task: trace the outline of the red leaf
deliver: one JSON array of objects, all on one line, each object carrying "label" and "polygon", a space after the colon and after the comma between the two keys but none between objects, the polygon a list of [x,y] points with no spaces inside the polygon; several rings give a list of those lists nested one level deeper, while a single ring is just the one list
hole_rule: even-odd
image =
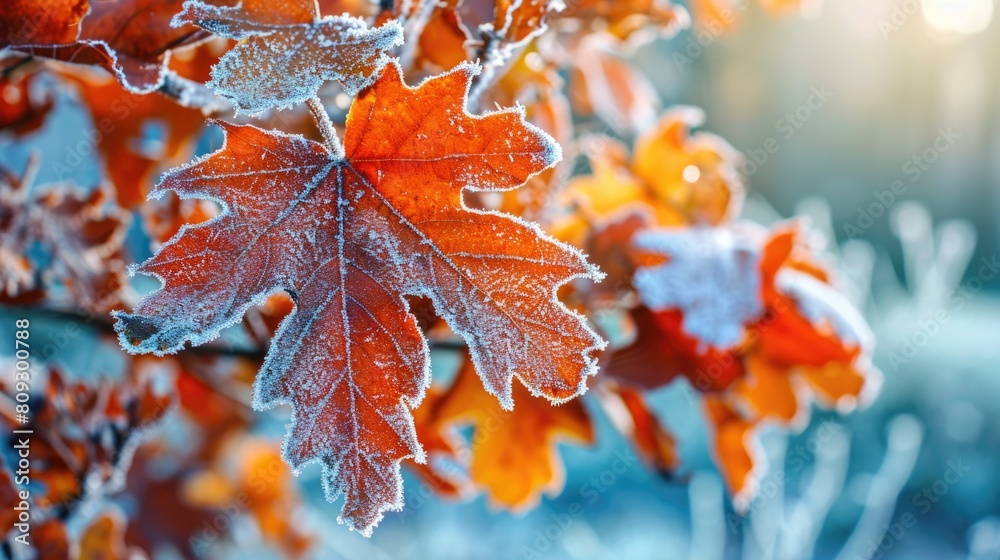
[{"label": "red leaf", "polygon": [[[17,10],[0,13],[0,47],[10,45],[13,50],[30,55],[70,63],[100,66],[115,75],[126,89],[134,93],[148,93],[157,89],[163,82],[169,50],[197,40],[202,34],[193,26],[171,27],[170,18],[181,9],[182,0],[107,0],[94,3],[89,9],[86,1],[28,3],[20,2]],[[42,22],[39,32],[26,34],[15,30],[24,20]],[[74,30],[82,18],[78,33]]]},{"label": "red leaf", "polygon": [[579,252],[548,237],[535,226],[505,215],[471,210],[462,205],[463,188],[500,191],[515,188],[559,159],[559,149],[547,135],[525,123],[520,111],[508,110],[475,117],[464,111],[465,96],[476,67],[465,66],[408,89],[397,66],[387,68],[376,83],[357,98],[347,118],[344,159],[336,158],[315,142],[250,126],[222,125],[228,136],[223,148],[207,158],[168,173],[153,195],[172,189],[182,196],[222,200],[226,210],[216,219],[184,230],[137,270],[163,279],[164,288],[140,301],[132,314],[116,313],[121,343],[131,352],[167,353],[212,339],[226,326],[236,322],[249,306],[280,289],[291,293],[297,307],[278,331],[255,388],[255,407],[266,408],[289,401],[295,413],[283,454],[296,470],[316,459],[324,464],[328,498],[346,494],[342,520],[368,535],[387,509],[401,508],[400,459],[423,456],[409,411],[419,403],[430,378],[427,346],[402,296],[426,296],[453,330],[465,338],[487,390],[511,408],[512,378],[517,375],[533,392],[561,402],[580,394],[597,367],[591,354],[604,344],[579,317],[554,298],[556,288],[575,277],[600,277]]}]

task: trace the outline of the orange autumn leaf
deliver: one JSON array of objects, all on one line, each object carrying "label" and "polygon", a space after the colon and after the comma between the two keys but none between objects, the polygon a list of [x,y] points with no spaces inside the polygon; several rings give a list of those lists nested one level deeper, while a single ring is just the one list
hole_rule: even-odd
[{"label": "orange autumn leaf", "polygon": [[[821,279],[797,267],[796,227],[778,226],[771,234],[741,222],[727,227],[704,230],[651,230],[634,236],[633,246],[667,258],[666,263],[639,267],[632,282],[648,310],[633,310],[639,337],[633,345],[617,352],[609,370],[650,387],[649,379],[670,379],[682,372],[699,391],[726,388],[734,378],[748,375],[735,389],[761,414],[791,422],[800,408],[794,378],[800,369],[810,373],[836,362],[843,368],[831,368],[817,381],[825,384],[823,393],[841,397],[859,394],[868,364],[871,333],[861,317],[845,299]],[[669,347],[685,358],[680,365],[666,353]],[[652,361],[654,351],[661,356]]]},{"label": "orange autumn leaf", "polygon": [[795,226],[777,229],[766,243],[761,263],[762,297],[770,312],[753,327],[755,343],[748,351],[759,355],[755,359],[769,362],[762,368],[773,371],[783,371],[786,378],[799,373],[815,395],[829,407],[844,402],[855,402],[877,388],[879,373],[870,365],[870,354],[873,342],[871,331],[861,316],[847,300],[828,284],[826,274],[797,255],[801,250],[797,243],[798,231]]},{"label": "orange autumn leaf", "polygon": [[594,440],[594,431],[588,413],[578,399],[556,407],[544,399],[534,396],[521,383],[515,383],[514,398],[517,405],[514,410],[504,410],[495,399],[484,391],[469,360],[465,359],[453,383],[437,407],[435,421],[440,430],[450,430],[458,426],[471,426],[473,430],[470,447],[469,477],[474,485],[485,492],[494,506],[519,511],[537,506],[542,494],[557,495],[564,485],[564,472],[556,450],[556,442],[563,441],[591,444]]},{"label": "orange autumn leaf", "polygon": [[650,123],[655,122],[660,106],[657,91],[648,78],[616,51],[617,44],[611,37],[603,35],[588,35],[577,42],[571,56],[571,80],[570,95],[577,113],[585,115],[596,115],[618,133],[642,132]]},{"label": "orange autumn leaf", "polygon": [[701,110],[690,107],[676,107],[663,114],[656,126],[638,138],[633,150],[632,163],[633,173],[642,180],[660,206],[668,205],[678,209],[684,214],[687,223],[719,225],[733,218],[741,209],[744,185],[737,168],[741,160],[740,154],[721,137],[705,132],[691,133],[691,129],[702,125],[705,117]]},{"label": "orange autumn leaf", "polygon": [[460,0],[447,0],[436,5],[424,27],[419,37],[419,48],[418,67],[424,67],[431,65],[441,69],[448,70],[467,60],[468,54],[466,47],[466,43],[469,39],[466,31],[460,20],[458,9]]},{"label": "orange autumn leaf", "polygon": [[409,410],[419,404],[428,382],[428,348],[402,296],[426,296],[453,330],[466,340],[486,389],[510,408],[515,375],[534,391],[561,403],[581,393],[597,366],[592,353],[604,346],[583,320],[554,298],[555,288],[576,277],[599,278],[599,273],[574,249],[547,237],[536,227],[503,214],[472,211],[462,206],[462,189],[501,191],[515,188],[559,159],[559,149],[546,134],[527,124],[517,109],[475,116],[464,111],[465,96],[476,67],[464,66],[412,88],[404,85],[399,67],[391,66],[354,103],[347,118],[343,159],[310,140],[254,128],[220,123],[228,137],[219,152],[167,174],[153,195],[172,189],[182,196],[223,200],[226,210],[214,220],[184,230],[136,271],[162,278],[165,287],[141,300],[132,313],[115,313],[121,345],[131,352],[171,353],[189,343],[202,344],[239,319],[251,304],[278,290],[290,293],[297,309],[281,326],[255,385],[254,406],[264,409],[288,401],[295,411],[284,455],[296,471],[316,459],[324,464],[329,499],[345,494],[343,520],[368,535],[386,510],[401,508],[400,460],[413,456],[424,459]]},{"label": "orange autumn leaf", "polygon": [[93,521],[83,532],[78,543],[79,549],[78,560],[125,560],[129,557],[124,543],[125,521],[117,512],[106,512]]},{"label": "orange autumn leaf", "polygon": [[643,461],[665,477],[672,477],[680,465],[676,439],[663,425],[651,409],[640,391],[615,383],[606,383],[602,386],[606,389],[602,399],[606,412],[618,431],[630,439],[636,447]]},{"label": "orange autumn leaf", "polygon": [[[0,19],[0,32],[7,28],[12,35],[0,34],[0,47],[10,45],[11,49],[28,55],[70,63],[99,66],[116,76],[125,88],[134,93],[150,93],[162,85],[170,50],[199,39],[201,33],[193,26],[170,26],[170,18],[181,9],[182,0],[111,0],[91,3],[86,2],[41,2],[28,7],[25,2],[20,11],[4,12]],[[16,29],[25,22],[42,22],[37,28],[45,31],[26,34]],[[78,32],[70,32],[78,24]]]},{"label": "orange autumn leaf", "polygon": [[173,20],[174,24],[195,24],[217,35],[240,41],[212,70],[212,79],[208,85],[240,109],[253,114],[273,108],[285,108],[312,98],[326,80],[340,80],[351,95],[372,83],[384,65],[389,62],[388,51],[402,42],[402,29],[397,22],[392,21],[370,30],[362,19],[345,16],[320,16],[316,0],[294,0],[276,5],[265,0],[247,0],[234,7],[216,5],[195,0],[189,0]]},{"label": "orange autumn leaf", "polygon": [[591,174],[574,177],[560,194],[564,205],[580,208],[577,215],[570,215],[555,223],[552,230],[558,238],[580,244],[594,223],[642,208],[650,211],[654,223],[661,226],[704,225],[718,225],[726,222],[740,211],[744,190],[743,182],[737,170],[741,157],[727,142],[715,135],[703,132],[691,134],[690,129],[700,124],[705,115],[699,110],[686,106],[665,111],[656,125],[637,138],[632,154],[618,141],[602,136],[590,137],[583,145],[592,170]]},{"label": "orange autumn leaf", "polygon": [[546,17],[562,7],[562,3],[549,0],[495,0],[495,13],[492,32],[501,37],[508,43],[515,44],[520,43],[540,34],[546,30]]},{"label": "orange autumn leaf", "polygon": [[605,31],[620,40],[630,39],[634,35],[650,27],[655,27],[660,35],[670,37],[690,25],[690,18],[684,7],[667,0],[578,0],[567,4],[567,8],[561,15],[565,18],[571,18],[580,20],[591,29]]},{"label": "orange autumn leaf", "polygon": [[768,233],[739,221],[723,229],[651,230],[635,236],[633,244],[663,255],[667,262],[639,268],[633,281],[645,305],[631,310],[638,336],[633,344],[612,354],[606,373],[651,388],[684,374],[703,395],[711,423],[716,427],[717,465],[740,501],[752,496],[753,489],[748,484],[750,470],[766,466],[755,463],[748,435],[763,421],[771,419],[785,425],[799,424],[807,418],[812,396],[823,406],[846,408],[861,402],[878,387],[879,374],[870,364],[871,332],[852,305],[826,282],[827,276],[802,256],[798,224],[779,224]]},{"label": "orange autumn leaf", "polygon": [[291,470],[281,459],[279,445],[256,437],[229,441],[223,445],[216,462],[208,469],[186,479],[182,490],[186,503],[208,510],[221,510],[231,503],[245,504],[263,538],[277,547],[285,558],[301,558],[307,553],[314,539],[297,521],[296,514],[301,505]]},{"label": "orange autumn leaf", "polygon": [[755,470],[764,468],[763,459],[755,449],[755,424],[745,420],[733,406],[723,397],[715,395],[705,395],[704,402],[708,421],[712,428],[716,461],[727,487],[734,493],[736,503],[744,503],[752,489],[752,483]]},{"label": "orange autumn leaf", "polygon": [[449,437],[440,422],[440,409],[447,401],[449,392],[433,384],[427,390],[424,398],[419,407],[412,411],[417,436],[428,456],[428,461],[421,463],[409,459],[405,464],[431,488],[439,496],[445,498],[460,498],[469,494],[468,481],[454,472],[443,472],[433,466],[432,462],[439,458],[453,461],[458,457],[459,449],[455,438]]}]

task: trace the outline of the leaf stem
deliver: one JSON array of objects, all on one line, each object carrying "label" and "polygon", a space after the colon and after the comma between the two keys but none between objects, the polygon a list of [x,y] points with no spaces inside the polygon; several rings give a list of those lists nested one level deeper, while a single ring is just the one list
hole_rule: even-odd
[{"label": "leaf stem", "polygon": [[172,71],[166,71],[163,83],[157,91],[161,94],[173,100],[179,105],[184,107],[200,109],[204,116],[209,117],[232,114],[234,110],[233,106],[227,101],[217,96],[203,84],[188,79],[178,75]]},{"label": "leaf stem", "polygon": [[305,102],[308,107],[318,128],[324,137],[325,144],[334,159],[344,159],[344,148],[338,137],[332,122],[321,101],[318,97],[315,96]]}]

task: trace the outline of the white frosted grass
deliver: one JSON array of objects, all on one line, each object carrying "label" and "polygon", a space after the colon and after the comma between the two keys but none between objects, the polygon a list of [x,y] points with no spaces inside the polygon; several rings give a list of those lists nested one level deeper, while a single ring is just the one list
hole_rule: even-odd
[{"label": "white frosted grass", "polygon": [[764,310],[760,294],[761,285],[759,243],[751,236],[744,236],[728,228],[693,228],[681,230],[658,230],[637,233],[634,243],[636,247],[669,257],[669,262],[655,267],[641,268],[635,273],[634,284],[644,304],[654,311],[680,309],[684,315],[682,327],[685,332],[717,348],[724,349],[733,347],[743,339],[744,325],[762,314]]}]

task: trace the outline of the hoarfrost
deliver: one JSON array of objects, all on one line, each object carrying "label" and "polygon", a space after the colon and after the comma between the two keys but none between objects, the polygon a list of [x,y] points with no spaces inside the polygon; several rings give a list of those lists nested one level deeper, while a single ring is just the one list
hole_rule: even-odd
[{"label": "hoarfrost", "polygon": [[345,15],[319,18],[314,7],[297,6],[287,18],[277,19],[275,11],[260,12],[256,5],[229,7],[212,6],[197,0],[189,0],[172,21],[173,25],[196,24],[223,37],[240,40],[212,69],[212,78],[208,85],[240,109],[254,115],[272,108],[285,108],[312,98],[325,81],[337,80],[343,83],[346,94],[353,95],[371,84],[390,60],[389,51],[402,43],[402,28],[394,19],[377,28],[369,29],[363,19]]},{"label": "hoarfrost", "polygon": [[813,276],[794,269],[783,269],[778,272],[775,282],[778,289],[793,299],[800,312],[815,326],[830,326],[840,339],[848,343],[857,345],[868,351],[874,346],[874,335],[866,321],[849,300],[832,286],[819,280]]},{"label": "hoarfrost", "polygon": [[[340,520],[368,536],[387,511],[403,507],[399,461],[409,456],[424,460],[409,410],[419,404],[430,381],[429,350],[404,297],[427,296],[447,323],[467,341],[473,361],[487,389],[510,409],[512,377],[518,376],[532,392],[562,403],[586,390],[586,378],[596,372],[595,352],[605,346],[580,315],[566,308],[556,297],[557,288],[575,278],[602,276],[579,251],[544,234],[537,226],[507,215],[471,209],[462,205],[462,189],[510,190],[559,160],[559,148],[548,135],[525,122],[518,110],[471,116],[462,107],[474,69],[465,65],[411,89],[403,83],[399,67],[385,73],[349,115],[344,142],[347,159],[335,159],[320,145],[295,136],[225,123],[227,142],[218,152],[167,174],[152,196],[169,189],[184,197],[209,198],[222,204],[224,212],[209,222],[187,227],[135,271],[159,277],[165,286],[141,300],[131,313],[115,313],[121,344],[131,352],[168,353],[215,338],[221,329],[238,321],[248,307],[280,289],[296,294],[296,308],[278,330],[254,387],[253,406],[259,410],[290,402],[293,412],[282,454],[297,472],[312,461],[321,462],[327,498],[346,497]],[[471,132],[457,141],[440,136],[449,115]],[[517,140],[514,161],[509,161],[505,140]]]},{"label": "hoarfrost", "polygon": [[760,315],[764,311],[760,293],[760,262],[759,245],[752,235],[741,235],[732,229],[712,228],[694,228],[682,230],[662,230],[643,232],[636,235],[635,244],[638,248],[668,256],[670,261],[658,266],[638,270],[633,281],[643,302],[653,310],[680,309],[684,314],[683,328],[687,333],[719,349],[731,348],[742,340],[745,324]]}]

